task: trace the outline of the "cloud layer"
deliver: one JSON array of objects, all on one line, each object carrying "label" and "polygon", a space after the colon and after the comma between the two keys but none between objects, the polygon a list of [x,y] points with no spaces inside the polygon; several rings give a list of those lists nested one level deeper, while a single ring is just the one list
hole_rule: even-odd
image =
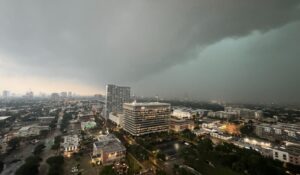
[{"label": "cloud layer", "polygon": [[[77,81],[101,88],[107,83],[130,84],[137,93],[149,95],[153,93],[157,93],[163,96],[173,96],[189,92],[191,97],[211,98],[215,95],[200,95],[194,87],[203,88],[210,94],[222,94],[221,90],[210,87],[206,80],[210,78],[210,74],[204,76],[196,82],[206,82],[206,84],[197,83],[193,86],[179,86],[172,94],[168,94],[158,88],[154,90],[147,85],[153,82],[158,86],[166,84],[175,84],[167,81],[176,79],[179,84],[193,84],[193,80],[188,81],[187,76],[195,76],[202,72],[197,69],[187,66],[191,61],[205,67],[212,67],[212,63],[200,61],[204,59],[211,60],[211,54],[217,51],[209,48],[219,44],[224,48],[231,49],[227,55],[214,54],[221,60],[214,64],[225,65],[233,56],[242,57],[237,58],[236,62],[246,63],[250,61],[253,69],[266,60],[271,63],[262,68],[272,68],[277,60],[269,53],[275,51],[283,57],[279,59],[286,59],[279,64],[288,64],[295,56],[289,54],[295,50],[287,50],[292,38],[297,40],[282,27],[298,21],[300,16],[299,1],[295,0],[286,1],[278,0],[256,0],[250,1],[230,0],[226,1],[208,0],[201,1],[195,0],[182,1],[178,0],[148,1],[75,1],[71,1],[33,1],[29,2],[7,1],[0,1],[0,53],[7,56],[6,60],[21,67],[14,74],[33,76],[38,75],[45,78],[75,79]],[[253,49],[232,50],[228,44],[239,45],[244,37],[254,38],[252,42],[244,43],[244,47]],[[276,82],[279,80],[272,80],[272,75],[261,70],[260,82],[272,81]],[[166,79],[160,78],[179,67],[183,66],[179,75],[175,78],[170,75]],[[286,68],[278,72],[287,72],[279,79],[293,78],[291,72]],[[243,92],[250,87],[255,88],[255,84],[249,87],[242,86],[236,90]],[[280,30],[271,37],[263,37],[274,30]],[[212,53],[203,58],[201,53],[208,50]],[[226,82],[215,83],[215,86],[226,87]],[[281,46],[273,43],[286,39]],[[233,95],[227,98],[234,100],[240,98]],[[239,75],[237,71],[232,71],[232,76]],[[233,81],[230,77],[224,78],[228,81]],[[223,70],[215,70],[217,75]],[[276,94],[272,94],[265,98],[267,99]],[[299,44],[299,40],[291,43]],[[292,83],[288,87],[297,86]],[[297,28],[298,23],[291,27]],[[230,43],[223,42],[229,39]],[[249,55],[247,59],[241,58]],[[255,34],[255,31],[263,34]],[[2,65],[3,69],[8,67]],[[244,77],[240,77],[241,82]]]}]

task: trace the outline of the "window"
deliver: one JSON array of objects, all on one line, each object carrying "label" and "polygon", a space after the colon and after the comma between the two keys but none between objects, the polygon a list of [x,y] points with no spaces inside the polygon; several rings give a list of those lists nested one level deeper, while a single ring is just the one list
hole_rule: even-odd
[{"label": "window", "polygon": [[275,157],[278,158],[278,152],[275,152]]},{"label": "window", "polygon": [[283,160],[287,160],[287,158],[286,154],[283,154]]}]

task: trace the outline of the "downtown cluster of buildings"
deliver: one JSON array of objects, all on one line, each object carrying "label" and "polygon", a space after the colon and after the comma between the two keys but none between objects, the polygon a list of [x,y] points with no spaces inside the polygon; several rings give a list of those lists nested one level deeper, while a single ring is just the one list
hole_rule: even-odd
[{"label": "downtown cluster of buildings", "polygon": [[76,94],[70,91],[65,91],[58,93],[55,92],[48,95],[44,94],[46,93],[41,93],[37,95],[35,95],[33,91],[29,91],[27,92],[23,95],[18,95],[7,90],[4,90],[3,89],[1,98],[4,99],[8,99],[12,97],[23,97],[25,99],[32,99],[36,96],[37,97],[41,97],[46,98],[44,97],[49,97],[54,100],[69,98],[76,96]]},{"label": "downtown cluster of buildings", "polygon": [[[21,117],[17,119],[9,120],[13,117],[4,115],[0,116],[0,124],[2,123],[4,127],[1,131],[1,135],[0,140],[2,153],[8,141],[15,137],[27,138],[40,136],[45,131],[49,131],[53,128],[49,126],[55,121],[55,127],[60,128],[63,118],[66,114],[71,116],[68,128],[61,131],[64,133],[60,147],[64,156],[69,157],[73,154],[80,151],[82,138],[80,133],[84,132],[88,133],[99,125],[96,120],[100,113],[105,122],[110,121],[131,135],[136,137],[148,134],[160,132],[181,132],[188,129],[198,136],[207,136],[211,138],[228,142],[247,149],[253,149],[264,155],[283,162],[300,165],[300,124],[279,122],[277,117],[269,118],[264,117],[264,110],[256,110],[239,107],[225,106],[224,110],[216,111],[205,109],[196,109],[180,106],[172,106],[168,103],[154,102],[138,102],[131,98],[130,87],[111,85],[107,85],[104,105],[101,101],[67,100],[63,100],[73,95],[70,93],[64,92],[60,94],[54,92],[51,96],[54,101],[42,105],[43,111],[32,118],[31,116],[35,114],[34,107],[29,105],[16,109],[8,109],[12,112],[21,113]],[[91,156],[92,163],[108,165],[121,160],[126,156],[126,149],[120,140],[112,134],[107,133],[95,136],[91,134],[94,140]],[[240,128],[251,123],[255,138],[241,136]],[[64,115],[59,115],[58,118],[51,115],[59,109]],[[55,99],[62,101],[58,104],[55,104]],[[6,131],[6,123],[10,123],[9,127]],[[7,91],[2,95],[7,95]],[[26,117],[26,121],[21,119]]]},{"label": "downtown cluster of buildings", "polygon": [[126,131],[132,135],[137,136],[153,133],[159,132],[163,132],[171,130],[177,132],[187,129],[194,130],[194,122],[191,113],[179,109],[172,111],[171,105],[167,103],[151,102],[143,103],[130,100],[130,87],[122,87],[114,85],[107,85],[106,90],[105,109],[105,113],[106,119],[110,120],[118,125]]},{"label": "downtown cluster of buildings", "polygon": [[[277,122],[277,118],[265,118],[262,110],[253,110],[245,108],[231,107],[225,107],[223,111],[214,111],[203,109],[197,109],[195,110],[183,107],[172,107],[167,103],[152,102],[144,103],[137,102],[130,99],[130,87],[121,87],[114,85],[108,85],[106,89],[105,112],[106,119],[110,120],[118,125],[133,136],[139,136],[151,133],[169,131],[180,132],[186,129],[193,131],[197,135],[208,134],[211,138],[219,139],[226,141],[247,149],[251,148],[257,150],[263,155],[268,156],[281,161],[297,165],[300,165],[300,127],[299,123],[295,124]],[[248,123],[249,121],[253,122],[254,134],[261,139],[240,138],[240,128],[244,123]],[[277,141],[284,142],[289,141],[289,145],[284,144],[278,147],[274,143]],[[228,121],[236,121],[241,124],[235,124]],[[194,130],[195,126],[198,129]]]},{"label": "downtown cluster of buildings", "polygon": [[[197,135],[203,135],[208,134],[213,138],[228,142],[236,145],[243,148],[249,149],[253,149],[259,152],[264,156],[273,158],[273,159],[292,164],[296,165],[300,165],[300,123],[290,123],[276,122],[276,120],[265,120],[264,117],[260,111],[256,111],[245,109],[240,109],[239,107],[238,111],[246,111],[246,113],[240,113],[235,110],[234,111],[229,111],[230,115],[226,115],[228,111],[224,111],[224,115],[215,116],[211,117],[210,111],[206,117],[201,118],[201,122],[200,129],[193,132]],[[251,134],[255,136],[251,138],[245,137],[241,137],[240,128],[246,123],[250,121],[251,119],[251,127],[253,127],[253,133]],[[231,119],[241,124],[237,124],[226,122]],[[220,112],[214,112],[217,113],[222,113]]]}]

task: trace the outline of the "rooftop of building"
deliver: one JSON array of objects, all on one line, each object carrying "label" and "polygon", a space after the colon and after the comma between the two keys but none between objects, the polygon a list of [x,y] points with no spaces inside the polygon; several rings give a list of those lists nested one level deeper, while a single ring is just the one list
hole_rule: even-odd
[{"label": "rooftop of building", "polygon": [[111,140],[107,142],[98,142],[100,141],[95,142],[95,144],[97,148],[97,149],[101,149],[106,152],[121,151],[125,151],[126,149],[121,143],[116,140]]},{"label": "rooftop of building", "polygon": [[177,109],[179,108],[173,110],[173,114],[174,112],[187,113],[191,113],[192,111],[192,109]]},{"label": "rooftop of building", "polygon": [[41,116],[43,117],[38,117],[38,119],[54,119],[56,117],[54,116]]},{"label": "rooftop of building", "polygon": [[288,145],[283,147],[277,147],[274,149],[282,151],[287,152],[290,154],[297,156],[300,156],[300,146],[295,144],[290,144],[292,145]]},{"label": "rooftop of building", "polygon": [[78,136],[79,135],[74,134],[76,135],[70,135],[62,137],[64,138],[64,143],[63,141],[62,146],[66,147],[74,145],[78,145],[80,140]]},{"label": "rooftop of building", "polygon": [[184,119],[173,117],[172,116],[169,120],[174,122],[183,123],[192,123],[195,121],[191,120]]},{"label": "rooftop of building", "polygon": [[262,123],[258,124],[258,126],[269,127],[275,128],[286,129],[290,129],[300,131],[300,123],[290,124],[292,123],[279,123],[273,124],[265,123]]},{"label": "rooftop of building", "polygon": [[104,135],[99,137],[98,140],[99,141],[94,142],[94,146],[95,145],[97,149],[102,149],[107,152],[111,152],[117,150],[121,151],[125,151],[126,149],[118,139],[112,134],[107,134],[109,135]]},{"label": "rooftop of building", "polygon": [[20,131],[27,131],[32,128],[41,128],[41,129],[45,128],[49,128],[49,126],[42,126],[35,124],[31,125],[29,125],[21,127],[19,130]]},{"label": "rooftop of building", "polygon": [[83,127],[90,128],[95,127],[97,125],[95,121],[89,121],[85,122],[81,122],[81,126]]},{"label": "rooftop of building", "polygon": [[295,156],[300,156],[300,146],[294,145],[288,145],[290,146],[286,146],[288,147],[286,148],[290,154],[297,155]]},{"label": "rooftop of building", "polygon": [[12,117],[10,116],[0,116],[0,121],[5,120],[8,118]]},{"label": "rooftop of building", "polygon": [[168,103],[154,102],[137,102],[135,101],[131,103],[124,103],[124,105],[135,106],[142,106],[140,107],[147,106],[170,106],[170,104]]},{"label": "rooftop of building", "polygon": [[201,120],[198,120],[203,123],[218,123],[221,121],[217,119],[210,118],[204,117],[206,118],[202,118]]}]

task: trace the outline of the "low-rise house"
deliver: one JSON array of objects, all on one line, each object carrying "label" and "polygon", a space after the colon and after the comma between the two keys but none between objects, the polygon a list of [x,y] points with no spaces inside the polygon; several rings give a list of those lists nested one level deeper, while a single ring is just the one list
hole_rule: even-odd
[{"label": "low-rise house", "polygon": [[48,126],[31,125],[30,125],[29,126],[25,126],[19,129],[15,134],[16,137],[23,137],[38,136],[40,135],[42,131],[49,131],[50,129],[50,127]]},{"label": "low-rise house", "polygon": [[94,116],[95,117],[93,112],[82,112],[78,114],[78,117],[79,121],[84,121],[82,122],[87,121],[94,120]]},{"label": "low-rise house", "polygon": [[4,122],[10,118],[12,116],[0,116],[0,122]]},{"label": "low-rise house", "polygon": [[93,144],[93,149],[92,160],[93,162],[98,164],[109,165],[119,161],[125,157],[126,153],[126,149],[122,144],[119,139],[117,139],[114,135],[110,134],[108,135],[104,135],[99,137],[97,141]]},{"label": "low-rise house", "polygon": [[53,120],[54,122],[55,118],[54,116],[45,116],[43,117],[39,117],[37,118],[39,122],[40,125],[50,125]]},{"label": "low-rise house", "polygon": [[63,144],[62,142],[61,146],[63,149],[65,158],[66,157],[71,157],[72,154],[77,152],[79,151],[80,137],[79,139],[78,135],[67,135],[69,136],[64,136],[63,139]]},{"label": "low-rise house", "polygon": [[192,119],[193,116],[191,112],[187,110],[181,109],[175,109],[172,113],[171,115],[174,117],[181,119]]},{"label": "low-rise house", "polygon": [[195,125],[193,120],[179,119],[175,118],[171,118],[169,122],[170,130],[176,132],[180,132],[186,129],[188,129],[192,131],[194,130],[194,127]]},{"label": "low-rise house", "polygon": [[119,126],[123,127],[124,125],[124,114],[114,113],[109,113],[109,120],[116,124],[118,126]]},{"label": "low-rise house", "polygon": [[300,125],[299,123],[291,124],[287,123],[283,123],[271,124],[262,123],[260,124],[255,125],[255,134],[260,137],[272,141],[278,140],[283,141],[287,141],[300,142]]},{"label": "low-rise house", "polygon": [[300,145],[292,145],[294,144],[284,147],[274,148],[273,151],[273,159],[288,163],[290,163],[296,165],[300,165]]}]

